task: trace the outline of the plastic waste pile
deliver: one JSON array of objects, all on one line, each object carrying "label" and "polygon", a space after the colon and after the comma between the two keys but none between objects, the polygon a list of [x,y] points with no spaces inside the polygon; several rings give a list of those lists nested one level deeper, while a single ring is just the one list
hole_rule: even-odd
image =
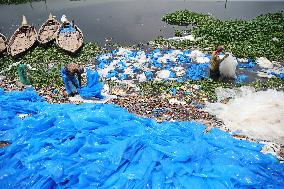
[{"label": "plastic waste pile", "polygon": [[[120,82],[124,80],[136,82],[169,80],[184,81],[191,79],[196,80],[200,80],[208,77],[208,74],[211,55],[210,54],[206,54],[198,50],[177,50],[169,49],[165,50],[161,49],[156,49],[148,52],[141,50],[135,50],[120,48],[108,53],[97,56],[98,64],[97,68],[100,75],[103,79],[109,79],[113,81]],[[236,68],[247,71],[256,77],[275,77],[283,78],[283,65],[276,65],[265,58],[250,59],[240,58],[236,58],[231,55],[226,58],[220,66],[220,71],[224,77],[235,78],[237,83],[246,82],[247,80],[242,76],[238,77],[236,74]],[[221,59],[225,54],[220,54]]]},{"label": "plastic waste pile", "polygon": [[[157,123],[150,119],[138,117],[115,105],[89,104],[74,105],[68,104],[49,104],[43,101],[35,92],[31,91],[5,93],[1,89],[0,94],[0,140],[9,141],[12,145],[0,149],[0,184],[1,188],[133,188],[281,188],[284,184],[284,164],[280,163],[274,156],[260,153],[262,145],[232,138],[230,134],[213,128],[209,133],[204,132],[205,126],[195,122],[169,122]],[[18,117],[19,114],[32,114],[32,116]]]},{"label": "plastic waste pile", "polygon": [[192,78],[196,80],[208,77],[208,67],[210,60],[210,55],[207,55],[197,50],[192,51],[186,50],[183,51],[179,50],[166,50],[156,49],[152,51],[148,52],[140,50],[133,50],[121,48],[108,53],[104,54],[98,56],[97,59],[99,63],[97,67],[99,73],[101,77],[115,81],[129,80],[142,82],[152,80],[174,80],[183,81]]},{"label": "plastic waste pile", "polygon": [[277,62],[273,61],[272,62],[268,60],[268,59],[264,57],[261,57],[256,59],[256,64],[261,68],[258,72],[258,76],[263,77],[271,78],[272,77],[277,77],[281,79],[284,79],[284,64],[282,63]]}]

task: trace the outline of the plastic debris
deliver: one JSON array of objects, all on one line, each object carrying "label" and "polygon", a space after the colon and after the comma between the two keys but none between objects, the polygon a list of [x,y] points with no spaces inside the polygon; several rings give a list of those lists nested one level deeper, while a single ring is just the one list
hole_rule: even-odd
[{"label": "plastic debris", "polygon": [[147,80],[146,76],[143,72],[142,74],[138,75],[138,78],[139,82],[143,82]]},{"label": "plastic debris", "polygon": [[145,75],[148,81],[149,80],[153,80],[153,73],[151,71],[147,71],[146,70]]},{"label": "plastic debris", "polygon": [[197,57],[196,60],[197,63],[209,63],[210,61],[211,60],[207,57]]},{"label": "plastic debris", "polygon": [[263,140],[266,140],[274,142],[283,143],[284,139],[284,127],[283,129],[284,121],[284,93],[280,91],[269,89],[266,91],[261,91],[255,92],[253,88],[247,87],[242,87],[238,90],[226,89],[220,91],[216,95],[222,94],[224,100],[224,94],[232,99],[228,103],[224,104],[219,102],[217,103],[207,103],[206,108],[207,111],[212,114],[215,115],[224,122],[226,127],[233,131],[239,131],[243,134],[252,138]]},{"label": "plastic debris", "polygon": [[18,75],[20,79],[21,83],[23,83],[25,85],[30,85],[30,81],[27,75],[27,66],[24,64],[20,64],[18,68]]},{"label": "plastic debris", "polygon": [[178,99],[172,98],[170,100],[169,98],[169,103],[172,104],[186,104],[186,102],[177,100]]},{"label": "plastic debris", "polygon": [[195,40],[194,36],[190,35],[185,35],[187,36],[180,37],[176,37],[168,38],[168,40],[182,41],[186,40],[195,41]]},{"label": "plastic debris", "polygon": [[249,77],[245,74],[241,74],[237,76],[236,81],[238,83],[244,83],[248,78]]},{"label": "plastic debris", "polygon": [[282,73],[276,73],[272,72],[272,76],[273,75],[284,80],[284,72]]},{"label": "plastic debris", "polygon": [[256,62],[260,67],[265,68],[273,68],[273,65],[271,61],[270,61],[265,57],[259,57],[261,58],[258,58],[257,57]]},{"label": "plastic debris", "polygon": [[168,79],[170,76],[171,72],[168,70],[162,70],[157,72],[157,77],[161,79]]},{"label": "plastic debris", "polygon": [[86,99],[89,98],[97,98],[101,99],[104,98],[101,93],[102,89],[103,89],[103,85],[99,80],[99,74],[95,71],[94,71],[87,69],[87,85],[79,89],[78,90],[79,93],[81,97]]},{"label": "plastic debris", "polygon": [[[68,104],[52,105],[42,101],[33,91],[0,93],[1,120],[0,118],[1,131],[0,140],[4,139],[12,144],[1,149],[1,156],[0,183],[2,188],[151,188],[246,188],[281,188],[284,183],[284,165],[271,155],[259,152],[264,145],[235,139],[228,133],[212,128],[209,133],[204,132],[205,126],[195,122],[164,122],[159,124],[150,119],[138,117],[117,106],[89,104],[73,105]],[[19,112],[24,113],[33,113],[33,116],[21,120],[15,115]]]},{"label": "plastic debris", "polygon": [[253,68],[256,64],[255,60],[247,59],[249,60],[245,60],[241,61],[243,60],[238,60],[239,63],[238,63],[237,67],[240,68]]},{"label": "plastic debris", "polygon": [[[141,72],[144,72],[147,80],[156,80],[167,79],[169,78],[173,80],[185,80],[190,78],[186,77],[185,72],[189,67],[193,63],[199,63],[201,64],[210,62],[209,55],[204,54],[200,51],[196,50],[191,52],[188,50],[183,51],[170,49],[167,50],[155,49],[147,53],[143,51],[137,50],[139,51],[121,48],[112,52],[97,56],[98,64],[98,73],[104,78],[114,80],[122,80],[127,79],[139,81],[144,81],[144,77]],[[119,73],[122,72],[128,76]]]},{"label": "plastic debris", "polygon": [[231,55],[233,54],[229,54],[229,56],[223,60],[220,64],[220,67],[219,68],[221,76],[229,78],[236,78],[236,68],[238,64],[237,60],[236,58]]},{"label": "plastic debris", "polygon": [[197,80],[199,80],[203,78],[207,78],[208,76],[208,70],[207,72],[209,64],[191,64],[188,66],[188,70],[186,72],[186,79]]}]

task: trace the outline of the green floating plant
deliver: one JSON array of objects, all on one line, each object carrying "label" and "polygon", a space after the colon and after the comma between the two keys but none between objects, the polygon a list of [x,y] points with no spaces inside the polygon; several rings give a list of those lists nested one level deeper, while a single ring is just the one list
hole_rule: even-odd
[{"label": "green floating plant", "polygon": [[180,48],[182,49],[191,46],[197,46],[203,48],[209,47],[212,49],[217,45],[224,44],[227,51],[231,51],[236,57],[248,57],[252,58],[259,57],[266,57],[271,60],[283,61],[284,57],[284,13],[282,12],[265,14],[248,21],[244,20],[230,20],[222,21],[212,16],[193,12],[187,10],[177,11],[173,13],[169,13],[162,17],[162,20],[169,24],[176,25],[192,25],[193,27],[191,33],[197,40],[193,42],[192,41],[188,42],[184,41],[180,42],[174,41],[168,41],[162,38],[155,39],[155,44],[160,44],[171,47]]}]

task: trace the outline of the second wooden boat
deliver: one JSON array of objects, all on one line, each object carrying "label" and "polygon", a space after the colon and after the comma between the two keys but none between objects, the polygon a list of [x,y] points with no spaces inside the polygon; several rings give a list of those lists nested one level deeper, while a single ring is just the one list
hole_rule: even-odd
[{"label": "second wooden boat", "polygon": [[0,33],[0,54],[4,52],[6,49],[6,45],[7,41],[5,36],[4,35]]},{"label": "second wooden boat", "polygon": [[42,44],[44,45],[55,40],[56,35],[55,35],[57,31],[60,26],[60,24],[56,19],[55,20],[51,14],[50,13],[48,20],[43,24],[39,30],[38,35],[38,41]]},{"label": "second wooden boat", "polygon": [[22,26],[17,29],[12,36],[9,41],[7,46],[7,50],[10,55],[14,57],[15,56],[26,51],[34,45],[37,40],[37,33],[34,26],[28,25],[28,24],[26,19],[24,15],[23,18]]},{"label": "second wooden boat", "polygon": [[83,43],[83,34],[81,30],[75,25],[66,20],[66,16],[65,19],[63,23],[60,27],[56,34],[56,41],[57,45],[66,51],[73,53],[75,53],[82,47]]}]

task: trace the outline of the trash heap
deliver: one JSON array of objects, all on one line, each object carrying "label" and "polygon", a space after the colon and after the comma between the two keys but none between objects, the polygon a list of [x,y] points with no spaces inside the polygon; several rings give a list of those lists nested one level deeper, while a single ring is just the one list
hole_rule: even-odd
[{"label": "trash heap", "polygon": [[97,69],[101,76],[108,79],[114,80],[132,80],[138,82],[157,80],[157,81],[166,80],[174,80],[183,81],[191,79],[192,80],[199,80],[208,77],[208,67],[210,60],[210,55],[205,54],[198,50],[192,50],[194,51],[186,50],[183,51],[179,50],[171,50],[173,49],[166,50],[156,49],[152,51],[147,52],[140,50],[133,50],[122,48],[120,48],[109,53],[100,55],[97,57],[98,63]]},{"label": "trash heap", "polygon": [[[198,50],[176,50],[170,49],[164,50],[158,48],[148,52],[141,50],[133,50],[124,48],[120,48],[108,53],[97,56],[98,64],[96,68],[103,79],[107,79],[119,82],[125,80],[133,82],[156,81],[175,80],[179,82],[190,80],[201,80],[209,77],[209,67],[211,55],[202,52]],[[258,77],[257,72],[267,72],[267,74],[258,75],[260,77],[271,77],[275,76],[281,78],[281,75],[278,75],[272,70],[262,68],[262,62],[251,59],[237,58],[238,65],[237,66],[240,70],[236,78],[236,83],[242,83],[247,81],[247,74],[242,72],[244,70]],[[220,54],[221,59],[225,54]]]},{"label": "trash heap", "polygon": [[281,188],[284,184],[284,164],[280,163],[274,156],[260,153],[263,145],[235,139],[229,134],[214,128],[208,132],[204,132],[205,126],[195,122],[166,122],[158,123],[150,119],[138,117],[115,105],[91,104],[72,105],[68,104],[48,104],[32,90],[28,90],[21,92],[17,91],[6,93],[1,89],[0,94],[0,123],[1,127],[0,134],[0,140],[8,141],[12,144],[0,150],[0,184],[2,188],[134,188]]},{"label": "trash heap", "polygon": [[282,63],[273,61],[269,61],[268,59],[264,57],[261,57],[256,59],[256,63],[258,64],[261,69],[256,73],[261,77],[266,77],[270,78],[274,76],[284,80],[284,65],[282,61]]}]

